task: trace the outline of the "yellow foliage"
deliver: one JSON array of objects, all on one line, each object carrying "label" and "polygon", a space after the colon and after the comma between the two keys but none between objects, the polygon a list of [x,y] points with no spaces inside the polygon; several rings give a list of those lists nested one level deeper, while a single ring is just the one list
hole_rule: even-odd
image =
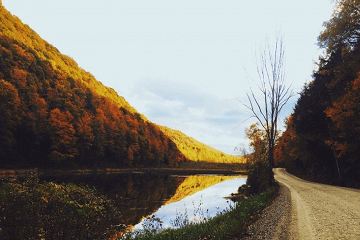
[{"label": "yellow foliage", "polygon": [[[27,25],[22,23],[20,19],[12,15],[2,6],[0,6],[0,17],[1,35],[11,38],[24,45],[34,51],[38,57],[50,63],[54,70],[57,70],[59,74],[62,74],[80,82],[85,86],[91,89],[94,94],[110,99],[120,107],[127,109],[130,113],[136,113],[137,111],[132,107],[129,104],[124,98],[120,96],[112,89],[105,86],[94,78],[90,73],[79,67],[75,61],[71,57],[61,54],[59,50],[44,40],[34,31]],[[146,119],[142,114],[141,116],[145,121]],[[20,48],[18,51],[22,51]]]},{"label": "yellow foliage", "polygon": [[169,136],[172,141],[176,144],[178,149],[183,153],[188,160],[197,161],[201,161],[215,163],[244,163],[246,162],[245,158],[237,156],[226,154],[209,146],[194,139],[186,135],[180,131],[168,128],[169,127],[159,126],[161,130],[165,135]]},{"label": "yellow foliage", "polygon": [[171,199],[170,199],[165,203],[168,204],[174,202],[180,201],[180,200],[197,192],[224,181],[236,178],[239,178],[239,176],[203,176],[193,175],[188,177],[187,177],[177,189],[176,192]]}]

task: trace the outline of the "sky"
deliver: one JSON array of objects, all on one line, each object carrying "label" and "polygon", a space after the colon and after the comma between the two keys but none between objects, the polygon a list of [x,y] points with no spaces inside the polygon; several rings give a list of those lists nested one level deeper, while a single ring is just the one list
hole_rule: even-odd
[{"label": "sky", "polygon": [[[293,87],[295,93],[299,93],[304,85],[309,82],[317,61],[322,52],[317,45],[317,38],[323,28],[323,22],[329,20],[335,4],[330,0],[206,0],[30,0],[2,0],[3,6],[38,33],[41,37],[54,46],[62,53],[71,57],[84,69],[94,75],[97,80],[112,88],[136,109],[154,123],[176,129],[204,143],[229,154],[236,154],[233,149],[237,146],[246,147],[248,143],[244,130],[257,120],[252,115],[239,101],[246,102],[246,94],[252,88],[255,92],[258,79],[256,69],[256,53],[265,45],[265,39],[269,39],[270,45],[274,44],[276,35],[282,35],[285,49],[285,62],[286,82]],[[280,115],[279,126],[284,127],[283,119],[290,115],[299,95],[295,95],[288,103]]]}]

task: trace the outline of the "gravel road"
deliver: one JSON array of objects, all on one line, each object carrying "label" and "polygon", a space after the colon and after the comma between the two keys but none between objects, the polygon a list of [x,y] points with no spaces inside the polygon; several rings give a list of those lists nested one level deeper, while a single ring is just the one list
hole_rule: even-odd
[{"label": "gravel road", "polygon": [[[360,190],[338,187],[310,182],[300,179],[288,173],[283,169],[274,169],[276,180],[287,187],[290,191],[291,197],[291,213],[289,217],[281,213],[280,219],[284,219],[288,221],[285,234],[280,231],[271,237],[273,239],[354,239],[360,240]],[[279,207],[275,201],[272,207]],[[284,221],[280,222],[284,226]],[[286,204],[286,198],[283,203]]]}]

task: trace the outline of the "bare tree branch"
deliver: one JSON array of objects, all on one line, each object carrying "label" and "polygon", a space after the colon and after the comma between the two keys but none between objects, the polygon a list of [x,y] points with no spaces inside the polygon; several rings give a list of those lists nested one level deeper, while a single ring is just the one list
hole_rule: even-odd
[{"label": "bare tree branch", "polygon": [[295,95],[292,89],[292,86],[286,86],[285,81],[286,78],[284,62],[285,58],[285,54],[283,42],[283,38],[277,35],[274,48],[270,47],[269,39],[266,39],[266,43],[264,49],[261,51],[256,64],[257,73],[260,81],[260,85],[257,85],[259,92],[262,97],[260,99],[256,97],[252,89],[250,87],[250,93],[247,93],[248,104],[240,103],[252,112],[252,117],[256,118],[267,133],[268,141],[268,159],[271,169],[274,165],[274,149],[277,130],[277,123],[279,115],[281,111],[291,97]]}]

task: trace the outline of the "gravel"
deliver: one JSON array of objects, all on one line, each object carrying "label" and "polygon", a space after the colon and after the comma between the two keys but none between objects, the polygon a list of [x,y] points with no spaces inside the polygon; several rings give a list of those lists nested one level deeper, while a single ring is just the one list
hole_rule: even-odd
[{"label": "gravel", "polygon": [[274,169],[276,179],[280,185],[279,194],[276,198],[259,216],[258,220],[248,227],[248,234],[240,239],[304,239],[308,240],[315,239],[360,239],[360,190],[339,187],[309,182],[298,178],[288,173],[283,169]]},{"label": "gravel", "polygon": [[258,220],[249,226],[247,236],[241,239],[290,239],[290,233],[288,232],[289,226],[291,219],[291,197],[289,189],[282,184],[280,184],[279,195],[275,199],[272,204],[265,208],[260,215]]},{"label": "gravel", "polygon": [[360,239],[360,190],[333,186],[305,181],[287,173],[284,169],[274,169],[275,174],[277,181],[281,182],[289,189],[291,194],[292,214],[291,225],[288,231],[298,235],[298,239]]}]

